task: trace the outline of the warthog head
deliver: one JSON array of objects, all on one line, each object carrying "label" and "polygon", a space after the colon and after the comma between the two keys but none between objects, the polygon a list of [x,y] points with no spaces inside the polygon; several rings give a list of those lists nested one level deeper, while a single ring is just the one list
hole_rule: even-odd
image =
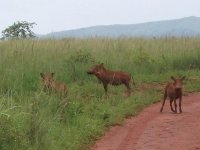
[{"label": "warthog head", "polygon": [[51,88],[51,85],[54,80],[53,78],[54,74],[55,73],[40,73],[40,75],[42,78],[42,83],[45,88]]},{"label": "warthog head", "polygon": [[175,89],[182,89],[183,87],[183,80],[185,80],[185,76],[184,76],[180,78],[174,78],[172,75],[171,79],[175,82],[173,83],[175,87]]},{"label": "warthog head", "polygon": [[96,75],[100,73],[105,70],[104,65],[103,63],[96,65],[93,67],[88,71],[87,72],[88,74],[92,74]]}]

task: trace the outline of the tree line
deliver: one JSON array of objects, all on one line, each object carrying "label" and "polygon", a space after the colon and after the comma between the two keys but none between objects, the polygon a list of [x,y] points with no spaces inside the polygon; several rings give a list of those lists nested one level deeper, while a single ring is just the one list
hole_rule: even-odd
[{"label": "tree line", "polygon": [[36,26],[36,23],[34,22],[28,23],[30,22],[24,21],[16,21],[18,22],[14,22],[14,24],[10,26],[9,26],[5,29],[2,31],[2,36],[1,40],[17,39],[33,38],[37,36],[35,34],[32,30],[35,24]]}]

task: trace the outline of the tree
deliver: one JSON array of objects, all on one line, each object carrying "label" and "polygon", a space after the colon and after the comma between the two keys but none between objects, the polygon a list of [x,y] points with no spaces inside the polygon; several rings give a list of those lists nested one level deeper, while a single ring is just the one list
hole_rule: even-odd
[{"label": "tree", "polygon": [[3,35],[2,39],[18,39],[27,38],[31,38],[35,37],[35,35],[33,31],[31,29],[34,27],[32,26],[37,24],[33,22],[34,23],[30,23],[26,21],[17,21],[19,22],[15,22],[15,23],[4,30],[2,32],[2,37]]}]

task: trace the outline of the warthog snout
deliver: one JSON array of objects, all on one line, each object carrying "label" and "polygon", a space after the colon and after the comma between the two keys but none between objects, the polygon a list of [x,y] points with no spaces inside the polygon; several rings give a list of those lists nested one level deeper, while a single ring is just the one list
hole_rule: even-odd
[{"label": "warthog snout", "polygon": [[176,90],[182,89],[183,87],[183,81],[185,78],[186,77],[179,78],[175,78],[172,76],[171,78],[174,82],[174,86]]},{"label": "warthog snout", "polygon": [[87,71],[87,74],[95,74],[91,71]]}]

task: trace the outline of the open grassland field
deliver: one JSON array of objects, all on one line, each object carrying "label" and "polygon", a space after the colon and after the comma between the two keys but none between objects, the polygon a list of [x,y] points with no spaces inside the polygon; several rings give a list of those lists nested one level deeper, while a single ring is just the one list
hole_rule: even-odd
[{"label": "open grassland field", "polygon": [[[94,142],[99,137],[104,133],[109,126],[122,123],[124,118],[131,115],[135,115],[146,106],[162,99],[164,86],[170,79],[170,75],[177,76],[186,76],[185,87],[186,92],[196,91],[200,90],[200,38],[171,38],[149,39],[124,39],[95,38],[91,39],[74,39],[52,40],[17,40],[0,42],[0,150],[19,149],[21,150],[26,149],[43,149],[53,150],[57,149],[78,150],[88,149]],[[108,91],[109,96],[105,98],[103,87],[94,76],[90,76],[86,73],[91,67],[98,63],[104,63],[106,67],[112,70],[122,70],[131,73],[136,83],[135,88],[132,84],[132,93],[130,97],[124,97],[122,93],[126,90],[124,86],[117,87],[109,86]],[[42,90],[40,72],[55,72],[55,80],[67,83],[68,89],[68,94],[66,98],[62,98],[57,94]]]}]

